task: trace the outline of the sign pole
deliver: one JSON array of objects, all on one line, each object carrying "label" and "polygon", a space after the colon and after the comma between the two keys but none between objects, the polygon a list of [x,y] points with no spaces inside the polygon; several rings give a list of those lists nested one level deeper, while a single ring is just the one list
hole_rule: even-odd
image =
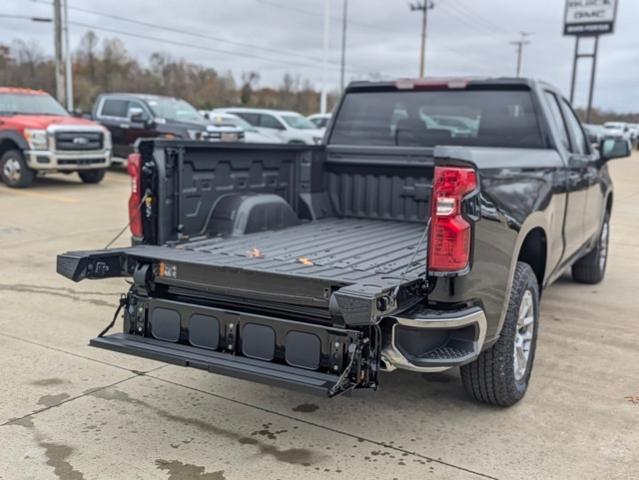
[{"label": "sign pole", "polygon": [[590,123],[591,119],[592,108],[594,92],[597,62],[598,51],[599,39],[599,35],[595,36],[594,51],[592,58],[592,67],[590,87],[589,97],[587,111],[587,122]]},{"label": "sign pole", "polygon": [[570,94],[570,100],[571,104],[574,103],[575,92],[576,86],[576,82],[577,68],[579,56],[579,50],[580,36],[576,36],[575,45],[574,57],[573,62],[572,76]]}]

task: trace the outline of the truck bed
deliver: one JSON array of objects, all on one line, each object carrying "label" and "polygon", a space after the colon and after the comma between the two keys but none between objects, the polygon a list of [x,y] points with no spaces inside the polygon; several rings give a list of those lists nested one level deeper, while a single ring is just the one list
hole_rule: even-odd
[{"label": "truck bed", "polygon": [[[307,277],[336,281],[346,284],[358,283],[375,276],[399,277],[404,270],[424,231],[424,226],[416,223],[349,218],[332,218],[307,223],[277,231],[255,233],[235,238],[214,238],[182,244],[174,248],[160,247],[140,247],[133,249],[132,253],[152,252],[158,258],[171,259],[218,267],[230,267],[298,277]],[[414,278],[424,270],[425,244],[420,247],[413,266],[406,273],[405,279]]]},{"label": "truck bed", "polygon": [[232,297],[243,303],[265,302],[270,308],[278,304],[296,305],[313,309],[305,313],[324,317],[328,315],[332,293],[337,290],[352,299],[357,298],[367,305],[396,288],[414,283],[425,271],[426,246],[424,242],[415,256],[411,268],[406,268],[424,232],[425,225],[419,223],[351,218],[331,218],[304,223],[280,230],[248,234],[240,237],[216,238],[188,242],[172,246],[155,246],[141,245],[126,249],[126,254],[133,264],[155,264],[154,277],[156,283],[166,285],[177,295],[189,295],[189,290],[198,296],[205,292],[215,296]]}]

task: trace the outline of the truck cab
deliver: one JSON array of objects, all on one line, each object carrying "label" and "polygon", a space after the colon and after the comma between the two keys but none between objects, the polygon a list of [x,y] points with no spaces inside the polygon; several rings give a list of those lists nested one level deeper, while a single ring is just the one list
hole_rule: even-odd
[{"label": "truck cab", "polygon": [[148,138],[187,139],[209,141],[244,141],[244,131],[240,128],[231,126],[217,127],[202,116],[192,105],[181,99],[167,96],[123,93],[110,93],[100,95],[96,100],[92,114],[94,119],[99,122],[111,132],[115,157],[125,157],[134,151],[134,145],[138,139]]},{"label": "truck cab", "polygon": [[111,163],[111,136],[107,129],[92,121],[73,117],[55,100],[47,92],[20,88],[0,87],[0,177],[7,186],[14,188],[28,187],[37,175],[56,172],[72,173],[77,172],[84,183],[96,183],[100,182]]}]

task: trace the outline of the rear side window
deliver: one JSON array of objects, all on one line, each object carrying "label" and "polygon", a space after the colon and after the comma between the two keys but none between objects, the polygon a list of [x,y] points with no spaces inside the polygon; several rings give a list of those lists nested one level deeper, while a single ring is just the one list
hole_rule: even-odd
[{"label": "rear side window", "polygon": [[250,124],[254,126],[258,126],[259,118],[259,114],[254,113],[242,112],[230,112],[241,118],[242,118]]},{"label": "rear side window", "polygon": [[574,141],[574,145],[571,151],[574,153],[583,154],[589,153],[589,150],[586,138],[584,134],[579,121],[571,106],[564,100],[562,100],[563,109],[568,127],[572,135]]},{"label": "rear side window", "polygon": [[546,100],[551,112],[551,116],[556,130],[559,134],[560,140],[566,149],[570,151],[571,147],[570,146],[569,136],[558,101],[557,97],[553,93],[546,91],[545,94]]},{"label": "rear side window", "polygon": [[260,114],[259,126],[263,128],[280,129],[284,129],[284,127],[279,120],[277,120],[274,116],[266,114]]},{"label": "rear side window", "polygon": [[403,146],[419,146],[454,145],[522,148],[545,148],[530,90],[439,90],[434,91],[398,91],[352,92],[347,95],[336,119],[329,143],[348,145]]},{"label": "rear side window", "polygon": [[103,104],[101,109],[100,116],[126,118],[128,110],[129,102],[128,100],[106,99]]}]

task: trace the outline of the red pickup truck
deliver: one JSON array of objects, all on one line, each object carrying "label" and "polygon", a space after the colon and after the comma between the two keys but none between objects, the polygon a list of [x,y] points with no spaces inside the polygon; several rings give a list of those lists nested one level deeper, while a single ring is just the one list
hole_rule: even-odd
[{"label": "red pickup truck", "polygon": [[62,172],[66,173],[77,172],[84,183],[98,183],[103,179],[106,169],[110,166],[112,149],[110,133],[103,127],[93,121],[73,117],[54,99],[46,92],[20,88],[0,87],[0,178],[8,187],[23,188],[31,184],[38,173]]}]

